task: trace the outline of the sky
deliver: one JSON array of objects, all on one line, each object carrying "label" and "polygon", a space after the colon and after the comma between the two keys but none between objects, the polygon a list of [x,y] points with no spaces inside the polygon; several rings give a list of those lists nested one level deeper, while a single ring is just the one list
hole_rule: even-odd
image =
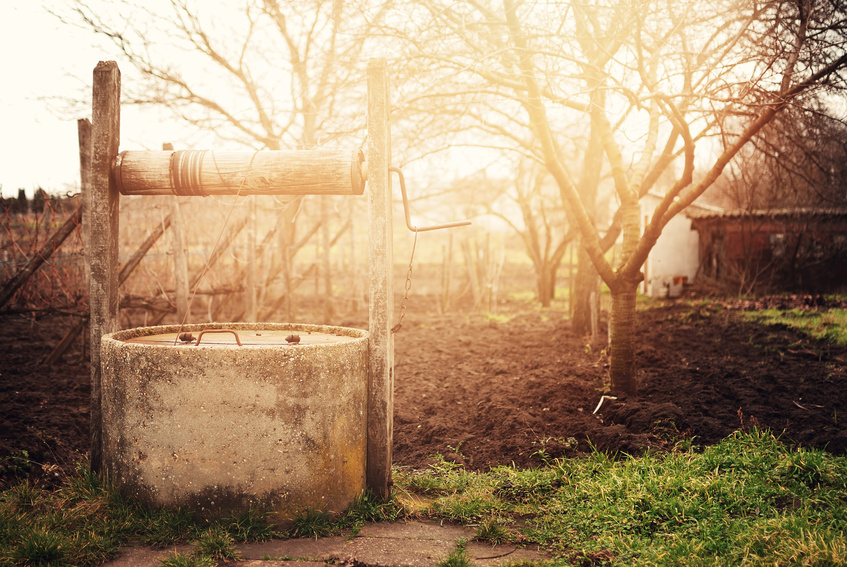
[{"label": "sky", "polygon": [[[1,0],[0,5],[0,126],[0,183],[3,197],[17,196],[20,187],[31,197],[38,186],[53,194],[79,191],[79,154],[77,132],[77,119],[90,118],[90,105],[70,109],[61,99],[68,97],[81,97],[90,101],[92,71],[100,60],[114,59],[113,55],[95,45],[97,39],[92,33],[63,23],[47,12],[40,2],[29,0]],[[173,136],[161,125],[158,111],[122,108],[121,122],[122,142],[135,147],[156,148]]]},{"label": "sky", "polygon": [[19,188],[24,188],[30,196],[37,187],[60,194],[79,185],[79,157],[77,137],[77,119],[90,116],[59,116],[59,105],[54,97],[61,97],[81,90],[81,77],[90,76],[99,56],[86,34],[63,24],[44,10],[39,3],[24,1],[7,2],[0,7],[0,77],[0,124],[2,128],[0,139],[0,181],[3,197],[16,196]]}]

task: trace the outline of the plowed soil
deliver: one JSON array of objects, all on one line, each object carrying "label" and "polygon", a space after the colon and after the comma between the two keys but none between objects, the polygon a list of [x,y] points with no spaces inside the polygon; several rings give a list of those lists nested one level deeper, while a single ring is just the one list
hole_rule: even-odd
[{"label": "plowed soil", "polygon": [[[435,453],[477,471],[498,465],[535,466],[545,458],[572,456],[596,449],[613,453],[637,454],[646,450],[665,450],[682,441],[700,445],[713,444],[741,427],[757,426],[772,430],[788,442],[844,454],[847,444],[847,348],[813,340],[785,327],[769,327],[742,321],[737,309],[769,306],[826,309],[832,305],[818,298],[766,299],[754,304],[711,304],[695,309],[683,303],[655,303],[639,312],[638,399],[608,399],[608,362],[604,351],[586,348],[587,337],[575,335],[562,313],[504,304],[497,320],[470,314],[443,316],[410,314],[395,337],[395,371],[394,464],[414,468],[427,467]],[[35,464],[24,472],[47,481],[69,470],[89,450],[89,369],[79,343],[58,366],[39,365],[68,329],[68,319],[0,314],[0,459],[0,483],[21,472],[23,450]]]}]

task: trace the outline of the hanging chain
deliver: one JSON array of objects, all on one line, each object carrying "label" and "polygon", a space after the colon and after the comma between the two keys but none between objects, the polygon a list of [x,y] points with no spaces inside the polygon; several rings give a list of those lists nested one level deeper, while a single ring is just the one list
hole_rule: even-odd
[{"label": "hanging chain", "polygon": [[399,320],[395,326],[391,328],[391,334],[396,333],[402,326],[406,312],[409,293],[411,286],[411,282],[414,257],[418,234],[418,230],[415,230],[412,250],[407,274],[404,286],[405,288],[405,292],[401,302]]}]

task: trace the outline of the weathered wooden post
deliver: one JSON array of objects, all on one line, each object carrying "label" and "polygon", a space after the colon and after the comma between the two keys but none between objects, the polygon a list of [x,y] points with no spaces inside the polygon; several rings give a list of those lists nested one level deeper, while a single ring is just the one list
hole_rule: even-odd
[{"label": "weathered wooden post", "polygon": [[387,499],[390,493],[393,433],[394,387],[393,361],[394,357],[393,337],[391,331],[394,308],[391,186],[388,168],[391,162],[390,145],[388,76],[384,58],[368,62],[368,151],[369,270],[369,379],[367,485],[378,498]]},{"label": "weathered wooden post", "polygon": [[90,119],[78,119],[78,140],[80,152],[80,187],[82,210],[82,233],[84,253],[85,273],[85,286],[89,286],[90,266],[90,250],[89,246],[91,239],[89,212],[91,208],[89,201],[91,197],[90,179],[91,157],[91,133],[92,127]]},{"label": "weathered wooden post", "polygon": [[120,136],[120,72],[115,61],[99,62],[93,72],[92,122],[91,143],[90,193],[84,204],[89,226],[90,267],[89,288],[91,362],[91,468],[98,473],[102,467],[102,428],[100,345],[102,335],[118,331],[118,272],[119,194],[112,177],[112,162],[118,153]]}]

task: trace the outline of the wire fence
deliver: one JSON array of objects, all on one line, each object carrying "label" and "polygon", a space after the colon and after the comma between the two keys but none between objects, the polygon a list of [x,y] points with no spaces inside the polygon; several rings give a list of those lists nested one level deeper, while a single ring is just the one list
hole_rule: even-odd
[{"label": "wire fence", "polygon": [[[306,199],[294,204],[269,197],[231,197],[183,198],[146,196],[121,198],[119,264],[125,267],[152,233],[161,232],[136,268],[121,284],[121,324],[123,328],[176,321],[178,274],[177,260],[184,262],[190,285],[190,322],[247,320],[248,294],[253,294],[254,318],[265,321],[304,321],[331,325],[367,318],[367,257],[368,251],[367,202],[363,199],[340,197]],[[447,312],[453,309],[495,311],[499,296],[527,287],[526,264],[508,265],[515,252],[509,240],[500,235],[495,238],[465,228],[460,235],[427,233],[419,244],[412,281],[412,303],[429,311]],[[1,308],[7,312],[62,313],[84,318],[88,311],[84,228],[81,222]],[[80,196],[52,197],[42,193],[37,200],[3,199],[0,223],[0,285],[7,286],[42,250],[80,206]],[[402,293],[409,266],[411,237],[399,223],[395,232],[396,291]],[[183,253],[176,249],[177,230],[182,231]],[[503,272],[514,276],[506,286],[500,286]],[[176,227],[168,222],[174,214],[181,215]],[[282,220],[293,217],[294,231]]]}]

